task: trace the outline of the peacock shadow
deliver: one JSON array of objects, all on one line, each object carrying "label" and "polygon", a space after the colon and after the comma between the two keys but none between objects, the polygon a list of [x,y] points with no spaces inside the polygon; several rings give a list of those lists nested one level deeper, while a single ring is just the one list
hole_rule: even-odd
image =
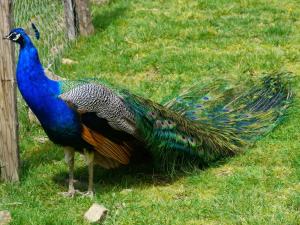
[{"label": "peacock shadow", "polygon": [[[105,187],[114,186],[122,184],[121,188],[143,184],[147,184],[151,185],[156,184],[166,184],[175,180],[175,176],[172,176],[168,173],[155,170],[155,166],[150,154],[144,151],[140,154],[135,154],[129,165],[120,167],[116,169],[107,170],[95,165],[94,170],[94,181],[96,189],[99,187]],[[54,182],[62,186],[66,186],[68,175],[68,168],[64,161],[64,154],[63,147],[59,147],[48,140],[48,141],[42,144],[34,151],[29,151],[23,154],[21,160],[21,173],[22,180],[28,179],[31,175],[33,170],[44,170],[40,168],[46,167],[49,165],[55,167],[55,165],[66,167],[58,172],[52,171],[53,175],[52,178]],[[77,154],[75,161],[75,168],[74,173],[75,177],[78,182],[74,185],[83,190],[87,187],[88,175],[88,170],[85,164],[84,157]]]},{"label": "peacock shadow", "polygon": [[[207,168],[218,167],[227,162],[231,158],[227,158],[220,160],[208,165],[198,165],[192,168],[186,168],[186,170],[180,170],[176,169],[171,172],[167,170],[158,169],[157,162],[147,151],[141,151],[141,154],[135,154],[129,165],[120,167],[116,169],[106,170],[96,165],[94,168],[94,186],[96,193],[104,193],[110,190],[119,191],[136,187],[163,186],[171,184],[184,177],[199,175]],[[63,148],[57,146],[48,140],[46,143],[42,144],[38,150],[31,153],[25,154],[22,160],[22,179],[26,179],[31,175],[31,170],[50,164],[64,165],[64,157]],[[75,184],[75,188],[82,190],[86,190],[88,185],[88,171],[87,166],[84,165],[84,160],[77,156],[75,162],[75,168],[74,173],[76,181]],[[62,190],[67,189],[68,169],[67,165],[65,165],[65,169],[59,170],[59,172],[53,172],[52,180],[61,187]],[[78,158],[82,162],[78,164]]]},{"label": "peacock shadow", "polygon": [[[140,188],[145,188],[155,186],[166,186],[171,184],[182,178],[192,176],[199,175],[208,168],[218,167],[227,162],[228,162],[229,158],[220,160],[208,165],[196,165],[179,169],[173,169],[172,171],[160,168],[157,163],[149,153],[143,152],[143,156],[134,157],[129,165],[120,167],[116,169],[106,170],[98,166],[95,166],[94,177],[94,186],[96,193],[100,194],[112,190],[117,192],[125,189]],[[87,190],[88,184],[88,170],[86,166],[81,166],[76,168],[75,173],[76,180],[75,187],[80,190]],[[53,175],[53,181],[60,185],[62,189],[67,189],[67,184],[68,172],[66,166],[66,171]]]},{"label": "peacock shadow", "polygon": [[[96,165],[94,168],[94,186],[96,193],[108,192],[106,190],[111,190],[120,191],[124,189],[130,189],[135,187],[158,186],[163,186],[172,183],[185,174],[179,173],[175,175],[171,175],[170,173],[156,169],[151,155],[144,152],[143,158],[140,156],[132,158],[129,165],[119,167],[119,168],[107,170],[100,167]],[[76,179],[75,188],[81,190],[86,190],[88,186],[88,170],[86,166],[80,166],[75,168],[74,175]],[[67,183],[68,173],[67,166],[65,172],[58,173],[53,176],[53,181],[62,187],[62,189],[67,189]]]}]

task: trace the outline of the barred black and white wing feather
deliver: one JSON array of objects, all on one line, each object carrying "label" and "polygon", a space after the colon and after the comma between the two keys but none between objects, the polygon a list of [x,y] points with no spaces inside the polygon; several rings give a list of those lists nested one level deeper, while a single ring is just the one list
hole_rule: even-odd
[{"label": "barred black and white wing feather", "polygon": [[91,83],[87,83],[74,88],[60,96],[64,100],[70,104],[71,106],[75,107],[78,112],[82,113],[87,112],[94,113],[100,118],[107,120],[108,123],[113,129],[123,131],[134,136],[136,135],[136,127],[135,123],[134,114],[128,110],[121,97],[105,86],[100,84]]}]

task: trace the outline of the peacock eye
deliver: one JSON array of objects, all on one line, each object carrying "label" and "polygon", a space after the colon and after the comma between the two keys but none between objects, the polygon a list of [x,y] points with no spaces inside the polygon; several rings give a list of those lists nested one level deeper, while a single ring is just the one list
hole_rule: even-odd
[{"label": "peacock eye", "polygon": [[14,35],[11,39],[14,41],[17,41],[20,37],[22,35],[14,33]]},{"label": "peacock eye", "polygon": [[12,40],[15,38],[16,34],[14,31],[12,34],[11,32],[8,38]]},{"label": "peacock eye", "polygon": [[13,41],[17,41],[19,39],[21,35],[15,32],[12,32],[9,36],[8,38]]}]

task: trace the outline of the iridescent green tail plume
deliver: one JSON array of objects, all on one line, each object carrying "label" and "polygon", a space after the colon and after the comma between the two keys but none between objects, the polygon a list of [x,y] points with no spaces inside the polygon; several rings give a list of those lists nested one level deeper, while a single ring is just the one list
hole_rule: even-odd
[{"label": "iridescent green tail plume", "polygon": [[[238,87],[230,87],[221,82],[215,82],[214,84],[206,86],[196,86],[192,88],[163,106],[153,102],[126,92],[123,93],[124,101],[129,108],[134,112],[139,133],[142,139],[147,143],[154,153],[166,158],[173,158],[176,162],[177,156],[182,154],[191,156],[203,164],[219,158],[236,154],[244,150],[244,147],[252,143],[258,138],[271,130],[277,125],[289,104],[291,99],[291,94],[288,73],[279,73],[277,74],[267,75],[247,90],[242,90]],[[189,162],[182,161],[184,164]]]}]

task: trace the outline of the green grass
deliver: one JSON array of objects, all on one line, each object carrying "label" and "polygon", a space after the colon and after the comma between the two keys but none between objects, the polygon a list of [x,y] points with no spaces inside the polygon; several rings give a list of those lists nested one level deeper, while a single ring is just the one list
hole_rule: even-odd
[{"label": "green grass", "polygon": [[[109,209],[105,224],[237,224],[299,224],[300,194],[300,113],[299,109],[300,73],[300,14],[299,1],[295,0],[230,0],[200,1],[180,0],[165,1],[141,0],[116,0],[106,5],[93,5],[92,11],[96,34],[87,38],[80,38],[63,56],[79,62],[72,65],[64,65],[56,72],[62,76],[72,79],[95,76],[114,86],[126,88],[140,95],[159,101],[172,97],[195,82],[216,78],[223,78],[234,82],[243,81],[264,72],[284,69],[296,74],[294,88],[296,97],[292,107],[283,123],[244,154],[216,163],[204,170],[197,169],[184,174],[180,173],[172,179],[147,167],[139,166],[108,171],[97,168],[95,178],[96,196],[93,200],[77,197],[73,199],[65,199],[56,193],[66,190],[67,169],[63,159],[63,149],[49,142],[39,143],[38,138],[46,135],[39,127],[28,122],[24,104],[20,101],[20,148],[22,163],[22,178],[19,184],[0,184],[0,208],[11,211],[13,219],[12,224],[20,225],[37,224],[87,224],[83,219],[83,214],[94,201],[103,204]],[[77,155],[75,176],[80,182],[76,185],[83,190],[87,187],[87,171],[83,159]],[[130,193],[123,189],[132,189]],[[22,204],[10,205],[15,202]]]}]

